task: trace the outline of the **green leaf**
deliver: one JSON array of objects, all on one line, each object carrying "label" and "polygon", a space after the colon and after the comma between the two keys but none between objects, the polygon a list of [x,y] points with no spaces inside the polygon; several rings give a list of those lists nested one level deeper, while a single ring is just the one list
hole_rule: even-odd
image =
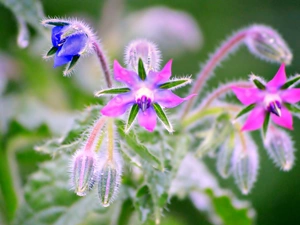
[{"label": "green leaf", "polygon": [[131,109],[129,114],[127,122],[125,128],[125,133],[128,133],[138,113],[139,109],[139,108],[138,104],[134,104]]},{"label": "green leaf", "polygon": [[295,105],[288,103],[285,102],[284,104],[286,108],[290,111],[294,113],[298,113],[299,115],[300,111],[300,108],[299,108]]},{"label": "green leaf", "polygon": [[49,57],[53,55],[57,52],[58,48],[57,47],[53,47],[47,52],[46,57]]},{"label": "green leaf", "polygon": [[300,75],[298,75],[294,77],[288,81],[282,86],[281,86],[280,90],[281,88],[283,90],[288,88],[294,84],[300,79]]},{"label": "green leaf", "polygon": [[263,138],[265,138],[267,133],[268,126],[270,118],[270,112],[268,112],[268,114],[267,112],[264,120],[263,127],[262,133],[263,131]]},{"label": "green leaf", "polygon": [[205,191],[210,198],[212,202],[212,205],[217,214],[221,219],[225,225],[249,225],[253,224],[253,223],[252,219],[248,217],[249,209],[247,206],[237,208],[233,203],[233,201],[232,196],[228,195],[219,195],[213,192],[215,191],[211,189],[206,189],[206,191]]},{"label": "green leaf", "polygon": [[95,95],[96,96],[98,97],[104,95],[112,95],[125,93],[130,92],[130,89],[128,88],[110,88],[112,89],[107,89],[96,92]]},{"label": "green leaf", "polygon": [[191,83],[191,79],[189,78],[182,78],[178,79],[175,79],[160,85],[159,84],[159,88],[164,89],[173,89],[184,86],[187,84]]},{"label": "green leaf", "polygon": [[64,26],[69,25],[69,23],[64,21],[52,21],[50,20],[44,23],[48,25],[59,26]]},{"label": "green leaf", "polygon": [[141,80],[145,80],[146,78],[146,72],[144,66],[144,64],[141,58],[139,58],[138,65],[138,73]]},{"label": "green leaf", "polygon": [[253,79],[253,82],[257,88],[261,90],[265,90],[266,89],[265,85],[261,83],[258,79]]},{"label": "green leaf", "polygon": [[251,104],[242,109],[235,118],[236,119],[252,110],[255,106],[255,102],[254,104]]},{"label": "green leaf", "polygon": [[153,106],[155,110],[158,117],[161,121],[167,130],[171,133],[173,132],[173,128],[167,117],[165,113],[161,107],[158,103],[154,103]]},{"label": "green leaf", "polygon": [[140,143],[136,135],[133,130],[130,130],[128,134],[125,133],[123,129],[124,127],[124,123],[120,121],[117,121],[117,127],[118,132],[121,137],[130,148],[138,155],[143,159],[154,166],[156,168],[161,170],[162,168],[160,160],[149,151],[146,146]]}]

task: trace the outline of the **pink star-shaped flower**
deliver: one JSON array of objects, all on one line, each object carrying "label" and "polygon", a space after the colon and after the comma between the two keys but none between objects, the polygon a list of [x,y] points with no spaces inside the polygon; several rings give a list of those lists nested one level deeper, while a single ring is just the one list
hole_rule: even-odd
[{"label": "pink star-shaped flower", "polygon": [[292,130],[293,128],[293,122],[292,115],[285,105],[286,103],[291,104],[296,103],[300,101],[300,88],[283,88],[287,81],[285,70],[285,66],[286,65],[282,64],[273,79],[267,83],[264,87],[258,88],[243,88],[235,86],[232,87],[232,90],[235,94],[242,104],[247,105],[255,104],[254,108],[251,112],[242,128],[243,131],[252,131],[261,128],[264,122],[267,113],[270,113],[272,121],[278,125],[286,128]]}]

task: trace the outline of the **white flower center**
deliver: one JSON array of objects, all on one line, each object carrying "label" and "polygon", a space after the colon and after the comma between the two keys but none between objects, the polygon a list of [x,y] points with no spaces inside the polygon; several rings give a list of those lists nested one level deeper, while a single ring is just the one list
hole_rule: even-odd
[{"label": "white flower center", "polygon": [[153,92],[149,89],[145,87],[141,87],[136,93],[135,98],[136,102],[141,110],[144,112],[150,107],[152,102],[154,98],[154,96]]}]

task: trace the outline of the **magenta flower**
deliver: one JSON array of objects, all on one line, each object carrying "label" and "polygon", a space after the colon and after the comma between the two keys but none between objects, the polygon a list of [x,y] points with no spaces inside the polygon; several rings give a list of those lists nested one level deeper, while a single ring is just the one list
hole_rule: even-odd
[{"label": "magenta flower", "polygon": [[157,72],[150,70],[148,74],[146,74],[143,61],[139,58],[138,65],[138,73],[124,68],[115,60],[113,68],[114,72],[115,80],[123,83],[128,86],[124,88],[117,88],[102,90],[96,93],[96,96],[100,96],[106,94],[118,94],[114,98],[110,100],[106,106],[100,111],[103,115],[111,117],[117,117],[123,114],[131,107],[131,108],[125,129],[126,132],[128,132],[137,115],[139,124],[147,130],[151,132],[153,131],[156,125],[156,117],[158,117],[169,132],[173,132],[173,128],[166,115],[163,108],[171,108],[175,107],[194,96],[193,94],[185,98],[182,98],[172,93],[171,89],[177,88],[185,85],[191,82],[191,78],[182,78],[169,80],[171,76],[171,68],[172,60],[169,61],[161,71]]},{"label": "magenta flower", "polygon": [[253,109],[247,119],[246,122],[242,128],[243,131],[250,131],[258,129],[264,124],[267,129],[268,122],[270,117],[277,125],[284,127],[291,130],[293,129],[293,121],[291,112],[288,110],[295,111],[299,110],[291,104],[297,103],[300,99],[300,88],[291,88],[291,86],[297,82],[300,78],[299,76],[297,76],[288,81],[287,80],[285,72],[285,66],[286,65],[282,64],[274,78],[266,84],[262,83],[264,82],[256,76],[252,75],[252,80],[256,86],[255,88],[244,88],[233,86],[232,89],[235,94],[240,101],[245,105],[248,106],[240,112],[237,117],[238,117]]}]

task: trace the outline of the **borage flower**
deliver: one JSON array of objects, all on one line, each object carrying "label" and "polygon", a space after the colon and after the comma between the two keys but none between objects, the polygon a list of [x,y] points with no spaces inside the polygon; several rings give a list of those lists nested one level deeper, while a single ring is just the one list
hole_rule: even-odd
[{"label": "borage flower", "polygon": [[299,111],[293,104],[300,101],[300,88],[290,88],[300,79],[299,75],[287,81],[284,64],[282,64],[274,78],[266,84],[264,84],[263,80],[252,74],[250,78],[252,80],[256,87],[252,88],[244,88],[233,86],[232,89],[239,100],[245,105],[248,105],[236,116],[238,117],[250,111],[251,112],[244,125],[242,128],[243,131],[250,131],[258,129],[263,126],[263,132],[266,132],[270,116],[275,124],[291,130],[293,129],[293,121],[291,112]]},{"label": "borage flower", "polygon": [[173,132],[172,126],[163,109],[164,108],[171,108],[175,107],[194,96],[193,94],[185,98],[181,98],[170,91],[175,88],[181,87],[191,82],[191,78],[182,78],[169,80],[171,76],[171,68],[172,60],[169,61],[161,71],[157,72],[150,70],[148,74],[146,74],[143,61],[139,58],[138,63],[138,74],[134,71],[128,70],[124,68],[116,61],[114,61],[114,72],[115,80],[125,84],[129,87],[108,89],[99,91],[94,95],[99,96],[110,94],[118,94],[100,111],[103,115],[111,117],[117,117],[123,114],[131,107],[131,108],[125,129],[125,133],[129,131],[136,117],[138,117],[139,124],[147,130],[151,132],[153,131],[156,125],[156,118],[157,116],[169,132]]},{"label": "borage flower", "polygon": [[53,46],[44,57],[47,58],[54,55],[54,67],[61,66],[65,64],[70,63],[65,73],[69,73],[68,72],[76,63],[81,55],[91,51],[92,47],[92,40],[94,39],[94,35],[90,28],[82,22],[75,20],[48,19],[45,20],[41,23],[46,26],[54,26],[52,29],[51,41]]}]

